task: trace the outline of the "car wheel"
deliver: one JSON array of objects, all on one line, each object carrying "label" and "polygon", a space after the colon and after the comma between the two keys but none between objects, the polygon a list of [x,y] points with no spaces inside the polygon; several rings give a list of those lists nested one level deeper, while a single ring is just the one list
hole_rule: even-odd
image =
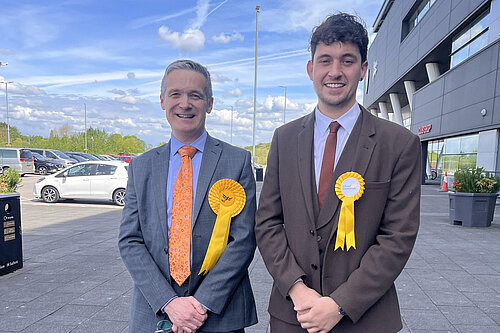
[{"label": "car wheel", "polygon": [[41,195],[43,200],[48,203],[53,203],[58,201],[59,199],[59,194],[56,188],[52,186],[47,186],[43,188],[42,191]]},{"label": "car wheel", "polygon": [[113,194],[113,200],[115,204],[120,206],[124,206],[125,202],[125,193],[126,193],[125,189],[117,189]]},{"label": "car wheel", "polygon": [[39,174],[42,175],[46,175],[48,172],[47,167],[43,166],[39,166],[38,171]]},{"label": "car wheel", "polygon": [[9,168],[9,167],[6,166],[2,168],[1,173],[4,174],[6,173]]}]

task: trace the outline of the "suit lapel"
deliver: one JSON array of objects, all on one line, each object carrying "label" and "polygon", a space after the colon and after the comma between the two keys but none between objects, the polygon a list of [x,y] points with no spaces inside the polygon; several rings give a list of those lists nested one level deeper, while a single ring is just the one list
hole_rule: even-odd
[{"label": "suit lapel", "polygon": [[153,196],[158,215],[160,218],[160,223],[166,244],[168,244],[167,215],[167,181],[169,168],[170,154],[170,141],[159,149],[157,151],[158,156],[155,156],[152,162],[152,179],[156,180],[152,182],[153,190]]},{"label": "suit lapel", "polygon": [[207,139],[205,144],[198,180],[194,206],[192,227],[193,229],[195,224],[201,208],[203,202],[207,194],[208,188],[211,182],[213,176],[222,151],[222,147],[218,141],[207,134]]},{"label": "suit lapel", "polygon": [[299,176],[306,205],[306,209],[310,219],[310,221],[314,221],[316,215],[314,209],[314,200],[317,200],[317,196],[313,195],[316,193],[314,183],[314,155],[313,151],[314,143],[314,111],[308,115],[304,117],[302,125],[303,125],[303,129],[298,135],[298,164]]},{"label": "suit lapel", "polygon": [[[317,229],[328,223],[333,217],[338,208],[340,201],[335,193],[335,184],[339,176],[346,172],[353,171],[358,172],[363,178],[375,147],[375,142],[371,137],[375,134],[375,130],[372,117],[364,108],[360,106],[361,112],[343,150],[336,167],[326,196],[325,201],[318,218]],[[335,220],[333,230],[336,230],[339,221]]]}]

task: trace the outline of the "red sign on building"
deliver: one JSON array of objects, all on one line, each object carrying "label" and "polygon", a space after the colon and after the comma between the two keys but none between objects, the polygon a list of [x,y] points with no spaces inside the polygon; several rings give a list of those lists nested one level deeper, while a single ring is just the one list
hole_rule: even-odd
[{"label": "red sign on building", "polygon": [[422,135],[430,132],[432,128],[432,124],[430,124],[423,126],[419,127],[418,132],[419,135]]}]

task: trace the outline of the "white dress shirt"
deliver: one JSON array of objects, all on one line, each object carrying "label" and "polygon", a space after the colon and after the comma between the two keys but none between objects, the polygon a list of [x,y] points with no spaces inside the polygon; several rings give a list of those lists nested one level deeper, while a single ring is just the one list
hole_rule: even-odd
[{"label": "white dress shirt", "polygon": [[330,123],[336,121],[341,125],[337,133],[337,141],[334,168],[335,168],[346,143],[359,116],[361,111],[358,103],[356,102],[350,110],[337,119],[333,119],[325,115],[316,107],[315,112],[314,135],[314,153],[315,171],[316,189],[318,190],[319,186],[319,182],[324,151],[326,140],[330,132],[329,127]]}]

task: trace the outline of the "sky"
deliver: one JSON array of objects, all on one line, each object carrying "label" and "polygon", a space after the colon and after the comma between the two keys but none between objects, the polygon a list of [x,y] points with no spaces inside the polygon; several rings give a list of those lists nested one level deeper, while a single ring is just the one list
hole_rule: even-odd
[{"label": "sky", "polygon": [[[48,137],[51,130],[68,124],[74,132],[84,132],[86,107],[87,126],[104,130],[109,134],[134,135],[153,146],[169,141],[171,131],[160,105],[160,83],[166,66],[176,59],[192,59],[206,66],[211,73],[215,101],[212,113],[207,118],[206,128],[211,135],[239,146],[251,146],[253,142],[255,41],[256,29],[256,5],[260,6],[258,21],[258,57],[255,143],[270,142],[275,128],[282,125],[286,91],[286,123],[314,110],[317,98],[305,68],[309,59],[308,44],[311,31],[331,13],[342,11],[358,14],[365,22],[371,37],[374,21],[384,0],[335,0],[323,1],[301,0],[197,0],[174,1],[170,0],[72,0],[60,1],[18,0],[3,2],[0,14],[0,62],[9,64],[0,68],[0,81],[8,81],[9,124],[18,128],[23,135]],[[5,85],[0,83],[0,121],[7,122]],[[362,102],[361,85],[356,97]]]}]

